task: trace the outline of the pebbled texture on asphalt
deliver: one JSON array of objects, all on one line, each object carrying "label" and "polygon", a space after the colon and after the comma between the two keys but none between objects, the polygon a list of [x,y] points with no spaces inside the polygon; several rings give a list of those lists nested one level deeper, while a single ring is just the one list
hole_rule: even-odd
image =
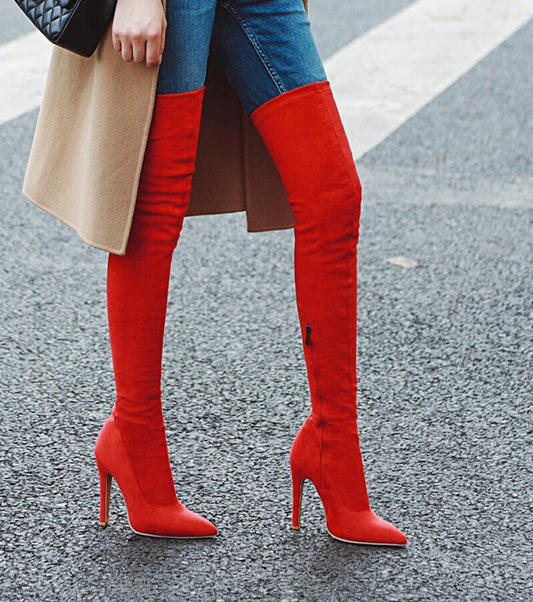
[{"label": "pebbled texture on asphalt", "polygon": [[[293,231],[247,233],[243,214],[187,218],[174,256],[165,342],[163,392],[171,458],[180,500],[218,525],[220,535],[214,540],[180,541],[141,538],[129,530],[122,498],[114,484],[109,529],[98,526],[98,477],[92,454],[95,437],[112,407],[114,390],[105,305],[106,254],[83,244],[70,229],[28,203],[19,192],[37,112],[23,116],[0,128],[1,280],[0,380],[2,389],[0,444],[0,592],[2,600],[466,600],[529,600],[531,577],[531,327],[531,210],[525,205],[532,192],[527,175],[531,151],[520,85],[508,68],[531,55],[531,25],[521,31],[359,163],[365,189],[359,257],[358,356],[360,430],[370,498],[375,511],[404,530],[410,540],[405,550],[343,544],[327,535],[319,497],[308,483],[305,489],[301,532],[290,531],[291,489],[288,454],[293,438],[310,407],[294,294],[292,269]],[[525,147],[525,160],[484,164],[486,143],[503,119],[511,133],[494,152]],[[487,106],[493,93],[471,94],[482,85],[505,99],[505,111],[498,115]],[[390,265],[385,259],[402,254],[420,261],[420,267],[410,270]],[[485,176],[491,177],[492,198],[470,201],[472,191],[483,191]],[[468,127],[482,110],[477,128]],[[444,147],[448,159],[438,161]]]}]

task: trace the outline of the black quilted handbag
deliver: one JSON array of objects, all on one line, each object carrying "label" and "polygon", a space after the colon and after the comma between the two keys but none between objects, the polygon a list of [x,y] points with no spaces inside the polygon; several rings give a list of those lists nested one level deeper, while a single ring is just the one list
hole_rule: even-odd
[{"label": "black quilted handbag", "polygon": [[35,26],[41,31],[50,42],[85,57],[91,57],[111,22],[115,10],[116,0],[14,0]]}]

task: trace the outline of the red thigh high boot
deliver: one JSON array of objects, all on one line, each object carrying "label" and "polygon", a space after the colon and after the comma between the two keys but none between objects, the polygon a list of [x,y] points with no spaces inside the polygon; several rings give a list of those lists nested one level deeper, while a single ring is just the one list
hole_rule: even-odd
[{"label": "red thigh high boot", "polygon": [[293,484],[293,529],[299,529],[302,488],[306,478],[313,482],[323,502],[328,532],[334,537],[350,543],[404,545],[407,541],[402,532],[376,515],[370,508],[359,444],[356,398],[356,326],[357,250],[361,196],[361,186],[347,137],[328,81],[319,81],[298,87],[276,96],[253,110],[251,117],[274,161],[282,178],[295,219],[294,263],[296,298],[312,406],[312,412],[300,429],[291,448],[290,461]]},{"label": "red thigh high boot", "polygon": [[107,277],[107,299],[109,330],[116,389],[116,400],[111,416],[105,423],[96,441],[95,454],[100,476],[101,490],[100,523],[106,527],[109,519],[109,496],[112,477],[116,480],[125,499],[130,527],[139,534],[163,537],[208,537],[217,534],[217,528],[206,519],[187,509],[177,498],[169,459],[161,399],[161,364],[171,262],[188,205],[195,164],[204,87],[185,93],[156,95],[154,109],[139,184],[134,215],[125,255],[109,254]]}]

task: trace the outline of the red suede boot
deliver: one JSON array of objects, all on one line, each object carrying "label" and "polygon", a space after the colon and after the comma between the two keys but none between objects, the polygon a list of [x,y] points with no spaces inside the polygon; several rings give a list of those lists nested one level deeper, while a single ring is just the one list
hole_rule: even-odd
[{"label": "red suede boot", "polygon": [[312,480],[324,505],[328,531],[335,538],[352,543],[391,545],[404,545],[407,541],[402,532],[376,515],[370,508],[359,445],[356,398],[356,323],[357,255],[361,194],[361,186],[347,137],[328,80],[302,86],[276,96],[254,110],[251,116],[281,175],[295,219],[294,261],[296,298],[313,411],[297,434],[291,449],[290,460],[293,483],[293,529],[299,529],[302,490],[305,479]]},{"label": "red suede boot", "polygon": [[191,92],[157,95],[139,184],[136,205],[125,255],[108,254],[107,295],[109,329],[116,388],[116,399],[112,414],[103,427],[96,442],[95,454],[100,476],[101,490],[100,522],[105,527],[109,521],[109,496],[112,477],[116,479],[125,499],[130,525],[138,534],[162,537],[210,537],[217,533],[217,528],[206,519],[187,509],[177,498],[170,465],[161,402],[161,366],[169,280],[172,256],[178,240],[189,201],[198,140],[204,87]]}]

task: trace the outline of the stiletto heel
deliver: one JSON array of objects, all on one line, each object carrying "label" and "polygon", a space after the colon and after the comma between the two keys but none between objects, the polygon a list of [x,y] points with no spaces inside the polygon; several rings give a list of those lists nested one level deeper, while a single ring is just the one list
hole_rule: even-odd
[{"label": "stiletto heel", "polygon": [[294,472],[292,472],[293,500],[292,523],[292,530],[300,530],[301,503],[302,503],[303,489],[305,479],[299,476],[296,476]]},{"label": "stiletto heel", "polygon": [[105,528],[109,523],[109,517],[110,497],[112,481],[112,476],[98,464],[99,477],[100,481],[100,525]]}]

